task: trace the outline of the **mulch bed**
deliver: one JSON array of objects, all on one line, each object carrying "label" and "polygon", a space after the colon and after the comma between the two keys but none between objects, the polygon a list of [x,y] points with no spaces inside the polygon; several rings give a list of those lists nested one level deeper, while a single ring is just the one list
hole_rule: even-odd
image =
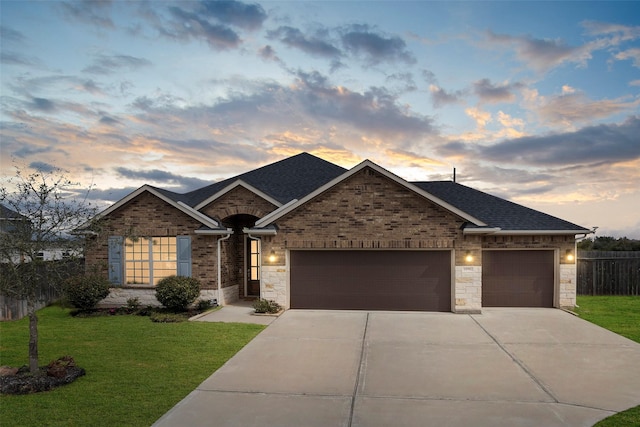
[{"label": "mulch bed", "polygon": [[39,368],[39,372],[32,374],[27,366],[19,368],[1,367],[0,382],[0,393],[17,395],[34,393],[48,391],[73,382],[78,378],[85,375],[85,369],[76,366],[72,357],[66,356],[52,362],[47,366]]}]

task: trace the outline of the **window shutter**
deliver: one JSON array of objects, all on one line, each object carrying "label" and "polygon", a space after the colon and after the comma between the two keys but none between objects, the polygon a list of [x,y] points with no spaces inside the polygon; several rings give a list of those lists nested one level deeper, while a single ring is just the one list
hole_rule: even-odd
[{"label": "window shutter", "polygon": [[108,238],[108,265],[109,281],[114,284],[123,285],[123,237],[119,236],[112,236]]},{"label": "window shutter", "polygon": [[191,236],[177,236],[177,275],[180,276],[191,277]]}]

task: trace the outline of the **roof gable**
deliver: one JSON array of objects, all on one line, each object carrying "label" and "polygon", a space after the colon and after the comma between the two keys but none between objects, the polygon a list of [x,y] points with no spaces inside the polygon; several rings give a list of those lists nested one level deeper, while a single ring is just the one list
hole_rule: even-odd
[{"label": "roof gable", "polygon": [[305,204],[314,198],[366,168],[370,168],[394,182],[429,200],[459,217],[478,226],[487,226],[484,222],[474,217],[441,199],[406,181],[369,160],[365,160],[353,168],[332,180],[300,199],[287,204],[278,209],[262,219],[257,221],[255,227],[264,227],[272,224],[280,218]]},{"label": "roof gable", "polygon": [[242,187],[262,198],[271,203],[277,207],[281,207],[282,203],[262,191],[251,185],[246,183],[240,179],[238,179],[229,185],[223,188],[209,197],[204,200],[195,206],[194,205],[194,209],[199,210],[203,208],[224,195],[228,193],[234,189],[238,187]]},{"label": "roof gable", "polygon": [[113,212],[144,193],[148,192],[170,205],[191,217],[202,224],[204,226],[211,229],[221,229],[222,227],[218,222],[211,218],[196,210],[182,201],[173,199],[167,195],[167,191],[158,189],[148,185],[144,185],[117,202],[96,216],[96,218],[101,218],[107,216]]}]

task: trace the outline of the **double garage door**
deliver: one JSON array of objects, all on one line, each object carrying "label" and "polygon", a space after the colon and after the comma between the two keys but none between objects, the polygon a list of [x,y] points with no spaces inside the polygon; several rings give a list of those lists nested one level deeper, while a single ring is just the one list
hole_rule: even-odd
[{"label": "double garage door", "polygon": [[[290,255],[291,268],[290,287],[291,308],[324,309],[403,310],[426,311],[451,311],[451,251],[292,251]],[[553,307],[554,291],[554,251],[524,251],[483,251],[482,286],[482,307]]]},{"label": "double garage door", "polygon": [[290,300],[292,308],[324,309],[406,310],[427,311],[451,311],[451,251],[292,251],[290,258],[291,263]]}]

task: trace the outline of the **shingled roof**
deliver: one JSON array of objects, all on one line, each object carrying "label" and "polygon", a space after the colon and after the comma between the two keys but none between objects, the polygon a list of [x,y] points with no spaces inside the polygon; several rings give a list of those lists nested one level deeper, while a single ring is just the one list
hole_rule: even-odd
[{"label": "shingled roof", "polygon": [[347,171],[346,169],[308,153],[302,153],[225,180],[213,184],[182,195],[172,194],[191,206],[195,206],[239,180],[243,181],[268,195],[282,204],[304,196]]},{"label": "shingled roof", "polygon": [[583,227],[547,214],[483,192],[451,181],[434,181],[430,182],[412,182],[416,186],[486,223],[488,227],[499,228],[504,231],[563,231],[580,233],[590,231]]},{"label": "shingled roof", "polygon": [[[346,169],[308,153],[299,154],[184,194],[176,193],[156,187],[146,186],[136,191],[147,189],[154,191],[178,206],[183,204],[193,209],[200,209],[199,205],[221,192],[227,190],[240,183],[246,184],[278,204],[285,205],[292,201],[311,197],[314,192],[321,191],[323,186],[328,186],[360,167],[379,167],[366,161],[350,170]],[[391,174],[401,183],[411,184],[424,193],[422,195],[428,198],[435,197],[436,202],[460,216],[466,218],[471,218],[465,226],[465,232],[507,233],[512,232],[549,232],[557,234],[577,234],[591,232],[586,228],[544,213],[454,182],[446,181],[415,182],[409,183]],[[124,198],[106,212],[111,210],[128,199]],[[282,208],[293,209],[293,204]]]}]

